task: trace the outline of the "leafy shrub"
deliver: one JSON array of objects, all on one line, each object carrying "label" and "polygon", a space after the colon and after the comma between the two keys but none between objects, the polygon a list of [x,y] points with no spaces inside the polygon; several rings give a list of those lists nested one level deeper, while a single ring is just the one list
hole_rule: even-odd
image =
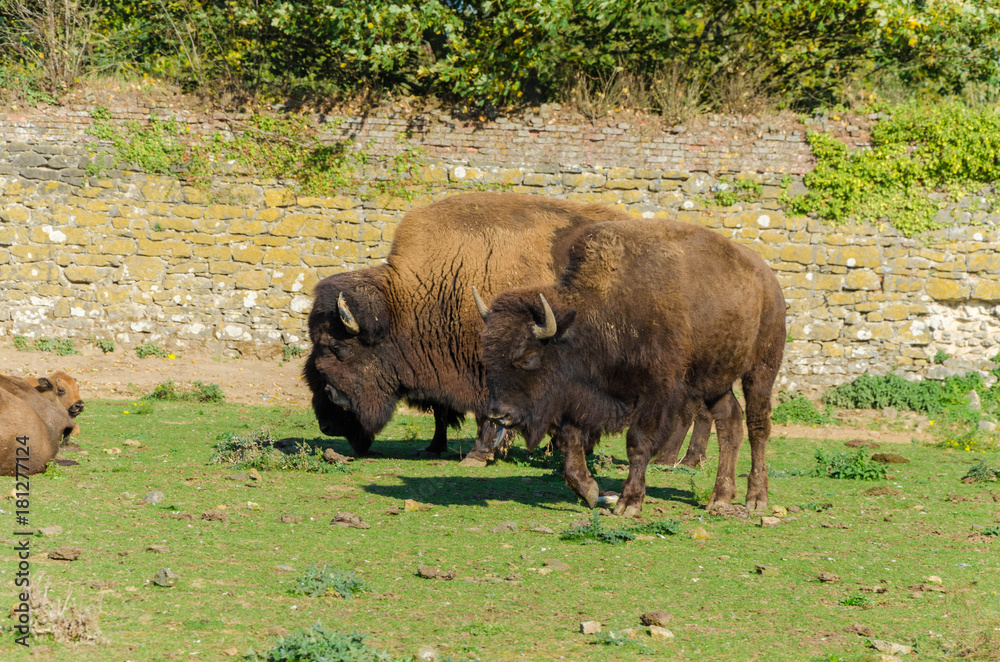
[{"label": "leafy shrub", "polygon": [[635,539],[635,534],[623,529],[610,529],[604,526],[600,519],[599,512],[595,509],[590,523],[571,527],[560,534],[560,539],[587,544],[598,542],[615,545],[624,543]]},{"label": "leafy shrub", "polygon": [[596,633],[590,643],[593,645],[601,645],[632,648],[641,653],[648,653],[646,643],[637,638],[634,633],[623,632],[611,630]]},{"label": "leafy shrub", "polygon": [[179,401],[191,401],[205,403],[220,403],[225,401],[225,396],[220,387],[214,384],[206,384],[200,381],[195,381],[190,390],[182,390],[172,379],[157,385],[152,392],[144,396],[142,400]]},{"label": "leafy shrub", "polygon": [[372,648],[365,643],[366,636],[358,633],[346,634],[328,630],[320,623],[316,623],[307,630],[296,632],[281,638],[273,648],[265,654],[251,652],[251,658],[257,662],[404,662],[403,658],[395,659],[389,653]]},{"label": "leafy shrub", "polygon": [[825,425],[831,423],[835,420],[831,411],[832,407],[829,406],[821,413],[812,402],[801,393],[792,393],[782,390],[778,396],[779,403],[772,411],[772,421],[779,424],[798,423],[809,425]]},{"label": "leafy shrub", "polygon": [[297,357],[301,355],[303,351],[301,347],[289,345],[284,345],[282,348],[282,353],[283,361],[288,362],[293,358]]},{"label": "leafy shrub", "polygon": [[731,183],[725,181],[721,181],[712,188],[712,193],[716,204],[724,206],[730,206],[740,202],[751,202],[760,198],[763,192],[763,187],[760,183],[748,178],[738,178],[735,182]]},{"label": "leafy shrub", "polygon": [[980,482],[996,482],[1000,477],[1000,469],[991,467],[987,465],[985,459],[981,459],[969,469],[967,473],[963,476],[962,481],[967,483]]},{"label": "leafy shrub", "polygon": [[56,339],[44,337],[36,338],[33,343],[26,337],[22,335],[16,335],[13,341],[15,348],[19,351],[33,351],[52,352],[60,356],[67,356],[81,353],[75,347],[73,340],[68,338]]},{"label": "leafy shrub", "polygon": [[865,608],[869,608],[874,605],[874,600],[869,596],[859,593],[855,593],[840,602],[841,605],[848,606],[855,606]]},{"label": "leafy shrub", "polygon": [[822,402],[835,407],[857,409],[882,409],[889,407],[929,414],[937,414],[945,410],[965,405],[965,395],[984,386],[982,378],[977,372],[960,376],[953,376],[941,381],[928,380],[911,382],[895,374],[880,376],[862,375],[852,381],[829,390],[823,395]]},{"label": "leafy shrub", "polygon": [[236,468],[266,470],[296,470],[314,473],[348,473],[353,470],[347,463],[332,464],[323,460],[317,449],[305,443],[299,443],[289,452],[285,452],[275,447],[276,442],[270,429],[261,427],[243,435],[230,431],[219,433],[210,462],[220,464],[226,464]]},{"label": "leafy shrub", "polygon": [[112,353],[115,349],[115,345],[113,341],[106,339],[94,339],[93,344],[105,354]]},{"label": "leafy shrub", "polygon": [[674,519],[667,519],[663,520],[657,520],[644,523],[640,523],[634,524],[628,527],[629,531],[638,535],[676,535],[681,530],[681,521]]},{"label": "leafy shrub", "polygon": [[952,356],[940,349],[938,349],[932,359],[932,362],[939,365],[945,363]]},{"label": "leafy shrub", "polygon": [[995,536],[1000,537],[1000,525],[992,525],[994,526],[987,527],[982,530],[982,534],[988,536]]},{"label": "leafy shrub", "polygon": [[151,342],[147,342],[134,348],[138,358],[143,359],[151,356],[157,358],[169,358],[172,356],[170,352]]},{"label": "leafy shrub", "polygon": [[854,452],[835,453],[829,453],[819,448],[816,452],[816,466],[813,472],[814,476],[827,477],[837,479],[866,480],[880,480],[885,479],[887,470],[885,465],[871,460],[863,447]]},{"label": "leafy shrub", "polygon": [[362,593],[370,592],[370,589],[361,578],[354,573],[336,570],[325,564],[320,566],[314,564],[297,579],[295,585],[289,590],[293,594],[314,597],[337,594],[343,598],[350,599]]}]

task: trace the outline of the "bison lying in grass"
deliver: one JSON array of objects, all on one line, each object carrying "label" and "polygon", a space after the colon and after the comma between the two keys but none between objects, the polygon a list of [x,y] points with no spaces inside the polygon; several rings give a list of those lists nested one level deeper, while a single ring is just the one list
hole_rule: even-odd
[{"label": "bison lying in grass", "polygon": [[[16,449],[27,447],[28,456],[20,462],[20,473],[28,475],[44,471],[47,464],[55,457],[64,438],[74,430],[76,424],[67,409],[50,401],[24,379],[0,375],[0,475],[14,475],[18,470],[18,458],[25,458],[24,453]],[[17,439],[27,437],[27,442],[23,447]]]},{"label": "bison lying in grass", "polygon": [[309,325],[313,348],[303,370],[313,395],[312,404],[322,433],[346,438],[356,453],[367,454],[375,435],[388,423],[401,399],[434,411],[435,434],[427,451],[441,454],[446,448],[446,427],[459,423],[468,410],[475,413],[480,424],[480,436],[470,457],[480,462],[491,457],[496,428],[485,420],[488,400],[482,365],[478,314],[467,292],[475,283],[487,298],[514,287],[550,283],[568,260],[568,248],[579,229],[593,223],[624,218],[622,213],[600,205],[585,205],[546,197],[501,193],[478,193],[452,197],[408,212],[400,222],[386,264],[327,277],[317,285]]},{"label": "bison lying in grass", "polygon": [[735,494],[735,468],[742,437],[742,410],[731,389],[736,379],[742,380],[752,457],[746,502],[750,510],[767,506],[766,446],[770,432],[771,391],[782,360],[785,338],[785,301],[773,272],[753,251],[699,226],[660,220],[632,220],[596,225],[581,235],[571,248],[570,262],[556,285],[516,289],[495,298],[482,334],[490,417],[501,425],[521,430],[532,449],[553,425],[566,445],[565,482],[592,508],[600,492],[585,464],[586,441],[596,432],[628,429],[626,440],[630,470],[614,512],[627,516],[639,515],[644,497],[646,466],[658,450],[682,437],[699,405],[703,402],[716,422],[720,447],[719,467],[708,509],[730,504]]}]

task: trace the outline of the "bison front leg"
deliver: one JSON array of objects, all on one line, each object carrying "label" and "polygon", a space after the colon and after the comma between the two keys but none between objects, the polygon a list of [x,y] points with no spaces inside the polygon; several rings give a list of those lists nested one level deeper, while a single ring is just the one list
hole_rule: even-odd
[{"label": "bison front leg", "polygon": [[444,406],[438,405],[432,406],[435,422],[435,430],[434,435],[430,444],[425,450],[426,453],[439,455],[447,449],[447,430],[450,420],[450,410]]},{"label": "bison front leg", "polygon": [[506,449],[512,442],[515,433],[497,424],[492,420],[476,417],[479,425],[479,430],[475,444],[473,448],[460,463],[461,466],[474,467],[484,467],[490,461],[494,459],[496,451]]},{"label": "bison front leg", "polygon": [[582,430],[565,424],[558,429],[557,434],[565,454],[564,471],[564,479],[567,485],[592,509],[596,506],[599,493],[599,488],[596,482],[590,474],[586,464],[585,454],[590,435],[585,439]]},{"label": "bison front leg", "polygon": [[[629,463],[629,472],[623,487],[622,493],[615,508],[615,514],[627,517],[638,517],[641,513],[646,488],[645,479],[646,470],[655,448],[657,439],[661,438],[659,429],[642,430],[639,425],[634,425],[628,429],[626,437],[626,446]],[[678,417],[670,430],[671,435],[668,439],[672,438],[678,427],[685,433],[688,426],[684,424],[683,417]]]},{"label": "bison front leg", "polygon": [[735,484],[736,465],[743,436],[742,419],[743,412],[735,396],[730,392],[711,407],[711,414],[715,422],[720,449],[720,454],[716,480],[708,505],[708,511],[712,512],[721,506],[730,506],[736,493]]}]

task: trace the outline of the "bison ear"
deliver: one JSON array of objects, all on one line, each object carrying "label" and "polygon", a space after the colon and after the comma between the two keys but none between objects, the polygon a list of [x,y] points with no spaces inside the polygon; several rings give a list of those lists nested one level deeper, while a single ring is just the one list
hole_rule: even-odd
[{"label": "bison ear", "polygon": [[558,341],[564,338],[574,324],[577,313],[576,309],[568,309],[568,310],[561,312],[556,315],[557,327],[557,331],[552,340]]},{"label": "bison ear", "polygon": [[53,390],[54,386],[48,378],[44,377],[40,377],[36,379],[38,383],[35,388],[38,392],[43,393]]}]

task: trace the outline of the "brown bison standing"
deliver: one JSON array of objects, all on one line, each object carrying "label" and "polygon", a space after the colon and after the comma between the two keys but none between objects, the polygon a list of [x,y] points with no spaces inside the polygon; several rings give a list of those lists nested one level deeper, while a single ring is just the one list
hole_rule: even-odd
[{"label": "brown bison standing", "polygon": [[567,484],[592,508],[600,493],[584,462],[585,440],[596,432],[628,429],[626,440],[630,470],[615,512],[629,517],[639,514],[644,497],[646,465],[658,450],[682,437],[699,405],[704,402],[716,424],[720,447],[719,469],[708,509],[730,503],[735,494],[735,467],[742,438],[741,407],[732,392],[733,381],[741,379],[746,402],[752,462],[746,500],[749,510],[767,506],[766,444],[770,433],[771,390],[781,363],[785,339],[785,302],[774,274],[754,252],[701,227],[674,222],[634,220],[593,226],[572,245],[570,262],[557,285],[523,288],[495,298],[483,336],[483,358],[490,395],[489,416],[501,425],[522,430],[530,449],[555,425],[567,448],[564,473]]},{"label": "brown bison standing", "polygon": [[345,437],[358,455],[368,452],[374,437],[391,418],[400,399],[434,411],[436,432],[427,451],[439,453],[446,449],[446,427],[459,424],[467,411],[474,411],[480,424],[479,438],[471,456],[481,460],[491,456],[496,427],[485,421],[488,397],[480,357],[479,314],[468,294],[471,285],[478,285],[488,300],[498,292],[517,287],[552,282],[568,260],[568,248],[579,228],[597,222],[626,218],[622,213],[600,205],[584,205],[551,198],[503,193],[478,193],[453,197],[408,212],[400,223],[386,264],[327,277],[317,285],[309,325],[313,349],[304,366],[304,375],[313,393],[312,404],[323,434]]}]

